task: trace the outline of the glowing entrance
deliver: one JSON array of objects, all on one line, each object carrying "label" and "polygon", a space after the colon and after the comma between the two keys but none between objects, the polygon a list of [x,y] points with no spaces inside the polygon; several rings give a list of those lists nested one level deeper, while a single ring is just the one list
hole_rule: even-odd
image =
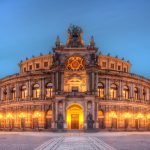
[{"label": "glowing entrance", "polygon": [[67,112],[67,125],[68,129],[82,129],[83,127],[83,119],[84,121],[83,116],[83,109],[80,105],[76,104],[72,104],[72,105],[68,107]]}]

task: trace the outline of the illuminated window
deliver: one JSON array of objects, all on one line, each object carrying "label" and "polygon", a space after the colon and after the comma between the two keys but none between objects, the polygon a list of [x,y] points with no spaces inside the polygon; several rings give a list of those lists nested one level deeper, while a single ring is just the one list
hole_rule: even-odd
[{"label": "illuminated window", "polygon": [[129,99],[129,90],[128,86],[124,86],[123,91],[123,98],[125,99]]},{"label": "illuminated window", "polygon": [[110,97],[113,99],[117,98],[117,86],[114,84],[112,84],[110,88]]},{"label": "illuminated window", "polygon": [[46,97],[51,98],[53,96],[53,92],[52,83],[48,83],[46,86]]},{"label": "illuminated window", "polygon": [[21,89],[21,97],[22,99],[26,99],[27,97],[27,90],[26,86],[22,86]]},{"label": "illuminated window", "polygon": [[16,88],[12,88],[12,100],[15,100],[16,96]]},{"label": "illuminated window", "polygon": [[35,84],[33,87],[33,98],[39,98],[40,96],[40,89],[39,84]]},{"label": "illuminated window", "polygon": [[73,56],[69,58],[66,62],[66,68],[69,70],[75,71],[84,70],[85,68],[85,60],[82,58],[77,56]]},{"label": "illuminated window", "polygon": [[134,89],[134,99],[137,100],[138,100],[138,88],[136,86]]},{"label": "illuminated window", "polygon": [[98,95],[100,98],[104,98],[104,85],[101,83],[99,83],[98,86]]}]

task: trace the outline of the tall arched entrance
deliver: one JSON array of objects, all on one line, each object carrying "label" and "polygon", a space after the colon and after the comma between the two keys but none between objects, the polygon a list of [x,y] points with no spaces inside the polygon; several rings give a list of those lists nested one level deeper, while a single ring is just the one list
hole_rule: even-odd
[{"label": "tall arched entrance", "polygon": [[82,107],[78,104],[74,104],[70,105],[67,109],[67,119],[66,117],[67,121],[67,128],[70,129],[74,130],[83,129],[84,115],[83,111],[84,112]]}]

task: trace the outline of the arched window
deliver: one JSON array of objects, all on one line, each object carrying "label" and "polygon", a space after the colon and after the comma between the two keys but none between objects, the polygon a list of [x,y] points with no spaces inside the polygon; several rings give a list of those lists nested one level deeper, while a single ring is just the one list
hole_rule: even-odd
[{"label": "arched window", "polygon": [[21,87],[21,97],[22,99],[26,99],[27,97],[27,87],[25,85]]},{"label": "arched window", "polygon": [[146,95],[147,97],[146,91],[147,90],[143,89],[143,100],[146,100]]},{"label": "arched window", "polygon": [[137,100],[138,100],[138,88],[136,86],[134,89],[134,99]]},{"label": "arched window", "polygon": [[98,95],[100,98],[104,98],[104,85],[101,83],[99,83],[98,86]]},{"label": "arched window", "polygon": [[112,84],[110,88],[110,97],[113,99],[117,98],[117,86],[114,84]]},{"label": "arched window", "polygon": [[123,91],[123,98],[127,100],[128,98],[129,100],[129,87],[128,86],[124,86]]},{"label": "arched window", "polygon": [[3,92],[3,100],[7,100],[7,89],[4,89]]},{"label": "arched window", "polygon": [[12,93],[12,100],[15,100],[16,96],[16,88],[15,87],[11,89],[13,90],[11,91]]},{"label": "arched window", "polygon": [[33,87],[33,98],[39,98],[40,96],[40,88],[39,84],[34,84]]},{"label": "arched window", "polygon": [[53,95],[53,88],[52,83],[47,83],[46,88],[46,97],[51,98]]}]

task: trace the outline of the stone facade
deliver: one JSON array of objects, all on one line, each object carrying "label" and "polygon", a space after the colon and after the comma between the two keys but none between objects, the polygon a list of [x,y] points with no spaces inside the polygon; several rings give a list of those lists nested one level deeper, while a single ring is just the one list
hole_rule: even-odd
[{"label": "stone facade", "polygon": [[94,39],[92,36],[88,46],[85,46],[82,37],[83,30],[76,26],[71,26],[68,30],[68,39],[66,45],[62,45],[58,36],[52,54],[44,55],[25,60],[19,64],[20,68],[20,73],[6,77],[0,80],[0,129],[22,129],[26,130],[43,129],[81,129],[89,129],[122,130],[150,130],[150,80],[134,74],[130,73],[131,64],[122,59],[108,55],[107,56],[97,53],[98,50],[95,45]]}]

